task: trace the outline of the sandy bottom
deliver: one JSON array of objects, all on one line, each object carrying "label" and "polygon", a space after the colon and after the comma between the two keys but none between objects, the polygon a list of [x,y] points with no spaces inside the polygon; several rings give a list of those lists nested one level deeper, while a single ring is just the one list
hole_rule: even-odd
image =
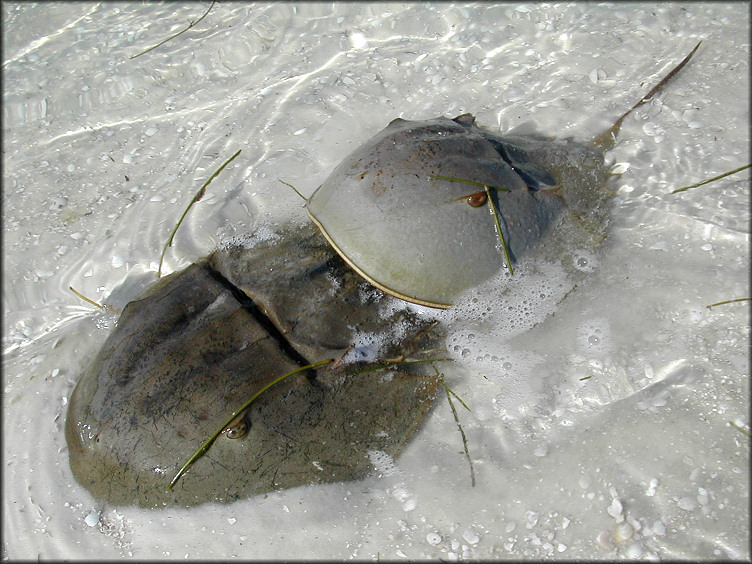
[{"label": "sandy bottom", "polygon": [[[747,172],[678,195],[669,192],[748,163],[749,149],[749,7],[744,3],[501,5],[282,4],[273,6],[218,3],[194,28],[150,52],[130,59],[201,17],[209,3],[182,6],[135,3],[3,4],[3,199],[3,558],[401,558],[749,558],[749,308],[745,302],[705,308],[719,301],[749,297],[749,177]],[[240,148],[242,152],[189,215],[166,259],[166,271],[181,269],[231,237],[290,220],[305,221],[300,200],[279,179],[310,195],[344,156],[395,118],[422,119],[473,112],[481,125],[502,132],[531,121],[550,135],[588,140],[606,128],[702,38],[704,44],[670,88],[624,123],[620,143],[609,155],[620,173],[610,236],[598,250],[574,249],[588,278],[559,305],[530,301],[511,310],[481,291],[489,313],[479,326],[469,308],[453,321],[448,345],[458,359],[446,374],[471,411],[459,411],[478,482],[473,488],[459,433],[443,397],[404,454],[362,482],[299,488],[228,505],[152,511],[102,505],[72,479],[63,431],[67,400],[78,378],[117,321],[115,315],[97,310],[72,295],[68,288],[120,308],[155,280],[161,249],[184,208],[210,173]],[[554,271],[528,283],[553,288]]]}]

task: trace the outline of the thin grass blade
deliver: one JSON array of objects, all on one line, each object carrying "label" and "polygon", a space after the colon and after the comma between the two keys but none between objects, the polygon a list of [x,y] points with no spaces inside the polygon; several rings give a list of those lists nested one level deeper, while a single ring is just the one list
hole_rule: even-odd
[{"label": "thin grass blade", "polygon": [[484,186],[496,224],[496,228],[500,238],[507,265],[509,269],[510,275],[514,276],[514,270],[508,248],[502,228],[498,211],[493,201],[490,191],[491,187],[487,186]]},{"label": "thin grass blade", "polygon": [[241,414],[247,409],[260,397],[269,390],[286,379],[299,373],[332,363],[335,359],[329,359],[304,366],[294,370],[275,380],[260,390],[255,394],[244,404],[229,417],[223,424],[191,457],[182,467],[171,481],[168,487],[168,490],[172,489],[185,472],[208,451],[216,440],[229,425]]},{"label": "thin grass blade", "polygon": [[169,37],[156,45],[153,46],[138,54],[129,57],[130,59],[134,59],[151,51],[163,45],[169,41],[175,38],[189,30],[196,25],[206,17],[216,3],[216,0],[214,0],[205,13],[197,20],[189,23],[188,27],[177,33]]},{"label": "thin grass blade", "polygon": [[447,385],[443,377],[435,367],[434,367],[446,392],[446,396],[448,401],[454,418],[462,438],[464,452],[470,468],[471,478],[471,483],[472,487],[475,487],[476,482],[473,464],[469,453],[466,436],[461,426],[457,412],[451,397],[453,395],[469,410],[465,404]]},{"label": "thin grass blade", "polygon": [[191,208],[191,207],[203,197],[208,186],[221,172],[233,160],[242,152],[239,150],[215,171],[212,175],[204,184],[191,201],[183,213],[172,232],[166,244],[163,249],[160,259],[158,270],[158,277],[161,277],[161,271],[165,255],[168,247],[172,246],[173,241],[176,233],[181,224]]},{"label": "thin grass blade", "polygon": [[672,191],[671,194],[679,193],[682,192],[705,185],[750,168],[752,164],[749,164],[722,174],[701,182]]}]

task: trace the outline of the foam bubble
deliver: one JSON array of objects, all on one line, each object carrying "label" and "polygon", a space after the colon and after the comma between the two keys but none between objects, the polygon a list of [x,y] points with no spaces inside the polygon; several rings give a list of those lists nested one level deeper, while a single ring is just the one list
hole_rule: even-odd
[{"label": "foam bubble", "polygon": [[493,408],[502,417],[516,417],[527,412],[540,402],[540,394],[544,393],[542,380],[529,377],[543,358],[537,351],[522,348],[511,340],[542,322],[555,311],[559,303],[574,286],[563,264],[530,260],[519,263],[513,277],[504,272],[457,299],[456,306],[444,316],[449,328],[445,346],[449,356],[463,368],[482,373],[493,386]]},{"label": "foam bubble", "polygon": [[370,461],[376,471],[384,476],[397,476],[401,477],[402,473],[395,463],[394,458],[384,451],[372,450],[367,453]]},{"label": "foam bubble", "polygon": [[236,246],[240,246],[247,249],[252,249],[265,242],[273,242],[280,239],[281,235],[268,223],[264,222],[258,222],[253,228],[241,234],[237,234],[222,236],[218,245],[218,250],[225,250]]},{"label": "foam bubble", "polygon": [[557,305],[574,286],[561,264],[541,261],[527,261],[518,265],[513,276],[504,271],[476,288],[461,295],[457,300],[455,317],[492,325],[495,338],[507,339],[527,331],[542,321],[555,311]]},{"label": "foam bubble", "polygon": [[372,362],[379,360],[388,338],[387,333],[374,333],[359,331],[356,327],[349,326],[352,332],[353,336],[351,347],[343,357],[342,362],[346,363],[363,361]]},{"label": "foam bubble", "polygon": [[603,318],[593,318],[584,322],[577,327],[577,344],[582,354],[589,356],[602,357],[611,352],[611,338],[610,325],[607,319]]},{"label": "foam bubble", "polygon": [[572,263],[574,268],[582,272],[592,272],[596,270],[598,266],[598,260],[595,254],[585,250],[579,249],[572,252]]},{"label": "foam bubble", "polygon": [[574,286],[561,264],[528,261],[518,266],[513,277],[503,272],[476,288],[460,296],[455,306],[446,317],[450,328],[446,343],[449,355],[460,364],[483,369],[488,376],[507,377],[512,374],[522,374],[539,361],[536,354],[513,349],[507,344],[511,338],[528,331],[555,311],[558,304]]},{"label": "foam bubble", "polygon": [[348,326],[353,336],[350,344],[352,346],[341,360],[346,363],[363,361],[372,362],[377,361],[383,357],[384,350],[392,343],[398,343],[405,339],[410,325],[405,321],[400,321],[391,323],[386,325],[383,331],[375,332],[368,332],[360,330],[354,326]]}]

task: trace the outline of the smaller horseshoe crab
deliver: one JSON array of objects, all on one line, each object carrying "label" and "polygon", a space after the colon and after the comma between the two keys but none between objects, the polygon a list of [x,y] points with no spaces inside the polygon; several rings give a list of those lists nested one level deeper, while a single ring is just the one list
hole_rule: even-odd
[{"label": "smaller horseshoe crab", "polygon": [[[602,229],[609,174],[603,158],[628,112],[590,146],[529,135],[495,136],[478,128],[470,114],[421,122],[397,120],[347,158],[307,202],[307,211],[321,232],[311,224],[282,232],[278,238],[247,247],[234,244],[169,277],[126,306],[115,329],[73,391],[65,423],[73,476],[97,497],[112,503],[153,507],[230,501],[293,486],[358,479],[370,472],[369,452],[397,456],[429,411],[440,382],[439,372],[428,365],[442,359],[444,336],[437,323],[387,295],[438,308],[448,307],[459,293],[490,278],[505,264],[511,274],[513,262],[539,249],[571,218],[577,229],[589,235]],[[171,489],[187,466],[180,467],[230,415],[234,417],[208,453]],[[634,108],[645,102],[688,61],[696,49]],[[249,397],[260,398],[253,406],[237,410]],[[312,368],[339,359],[325,370]],[[282,381],[282,374],[306,374]]]},{"label": "smaller horseshoe crab", "polygon": [[497,137],[477,127],[473,115],[465,114],[452,119],[442,117],[418,122],[396,119],[389,126],[346,158],[307,201],[307,212],[331,244],[352,267],[375,286],[402,299],[431,307],[448,308],[460,293],[494,276],[506,261],[490,204],[497,209],[510,260],[514,262],[535,246],[567,209],[567,200],[556,190],[565,187],[577,198],[574,206],[598,210],[609,174],[600,152],[567,140],[558,142],[535,137]]},{"label": "smaller horseshoe crab", "polygon": [[449,308],[460,293],[475,287],[495,275],[504,264],[511,274],[514,263],[537,247],[555,229],[571,238],[579,226],[596,240],[603,237],[607,215],[609,169],[602,153],[612,147],[622,121],[628,114],[651,98],[693,55],[700,43],[661,83],[616,122],[613,127],[587,145],[569,139],[557,140],[537,135],[512,135],[496,136],[476,126],[474,117],[467,113],[451,120],[443,117],[419,122],[395,119],[385,129],[345,158],[307,201],[306,211],[337,252],[361,275],[382,290],[404,300],[436,308]]}]

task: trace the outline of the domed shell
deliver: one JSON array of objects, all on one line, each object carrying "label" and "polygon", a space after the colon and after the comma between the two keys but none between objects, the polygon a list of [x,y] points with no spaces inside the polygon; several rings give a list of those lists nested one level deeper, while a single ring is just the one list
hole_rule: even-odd
[{"label": "domed shell", "polygon": [[452,120],[444,117],[423,121],[394,120],[386,128],[347,157],[307,201],[307,212],[333,247],[354,269],[375,286],[401,299],[431,307],[448,308],[459,294],[494,276],[507,262],[492,208],[488,203],[484,186],[492,187],[490,194],[497,209],[505,243],[512,261],[536,242],[564,204],[561,199],[539,189],[555,184],[555,179],[536,165],[525,162],[524,150],[506,146],[500,140],[476,127],[473,116],[466,114]]}]

